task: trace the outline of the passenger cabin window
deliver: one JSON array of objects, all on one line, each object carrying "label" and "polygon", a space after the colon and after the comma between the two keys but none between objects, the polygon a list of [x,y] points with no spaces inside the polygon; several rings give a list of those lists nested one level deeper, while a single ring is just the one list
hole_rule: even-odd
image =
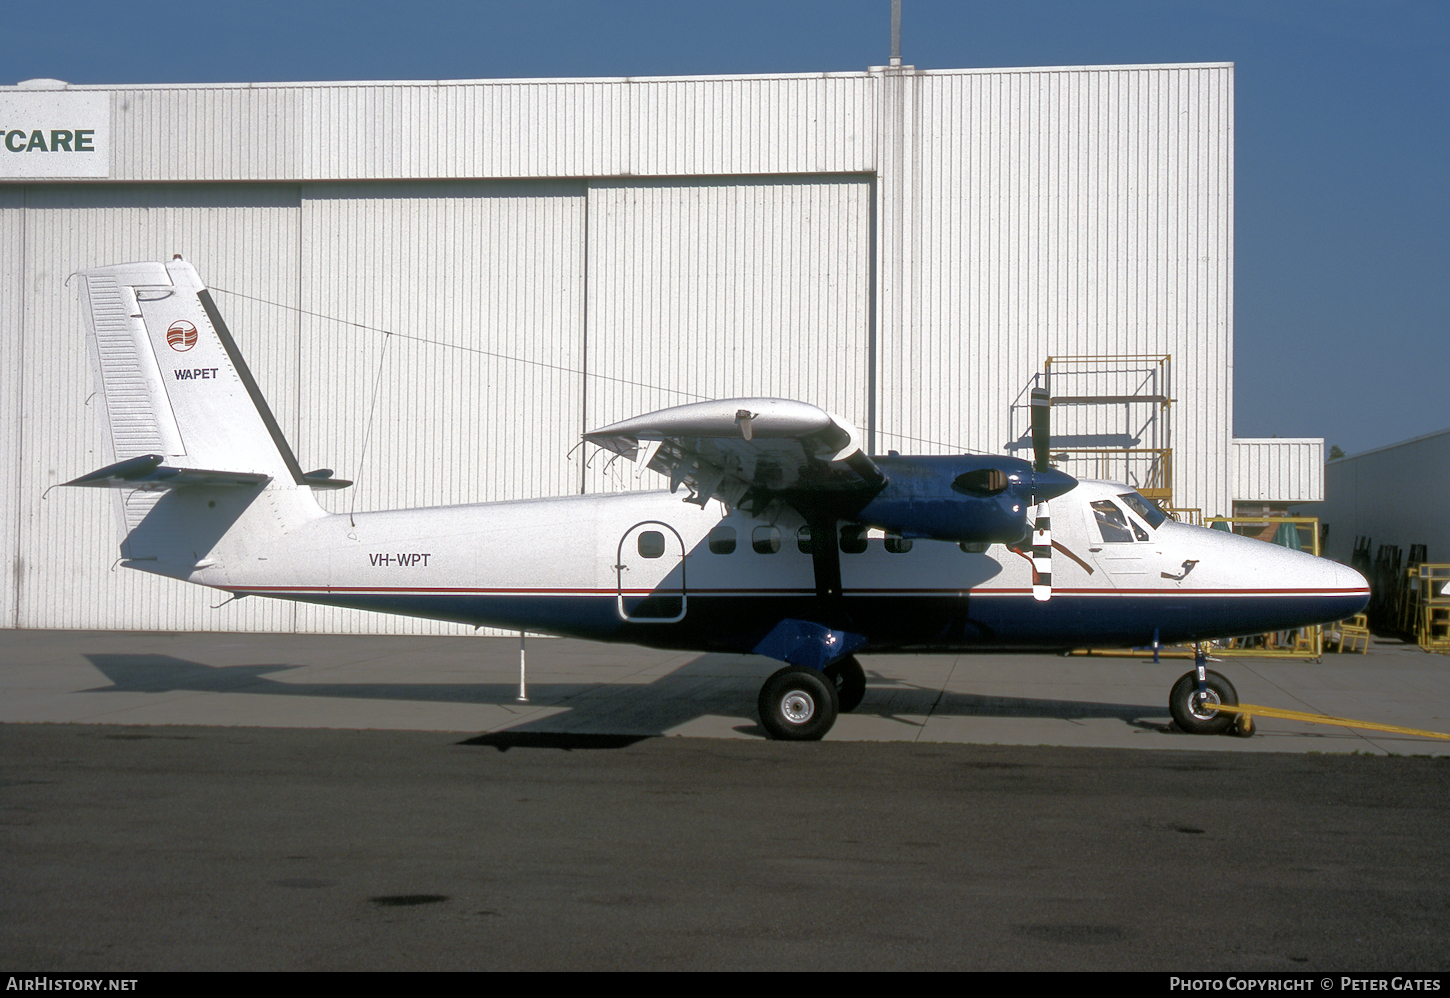
[{"label": "passenger cabin window", "polygon": [[[1128,521],[1124,513],[1112,501],[1100,500],[1091,503],[1099,529],[1105,542],[1110,543],[1133,543],[1134,537],[1128,525]],[[1142,539],[1147,540],[1146,533]]]},{"label": "passenger cabin window", "polygon": [[797,532],[797,544],[799,552],[805,554],[812,554],[812,549],[811,535],[809,526],[801,526]]},{"label": "passenger cabin window", "polygon": [[781,537],[779,529],[773,526],[759,526],[754,529],[752,536],[752,549],[759,554],[773,554],[779,552],[781,545]]},{"label": "passenger cabin window", "polygon": [[665,549],[665,539],[661,532],[652,530],[643,532],[639,536],[637,542],[637,548],[640,556],[647,559],[654,559],[663,556]]},{"label": "passenger cabin window", "polygon": [[867,549],[867,537],[866,528],[858,525],[848,525],[842,527],[840,531],[840,549],[843,553],[852,554],[864,553]]},{"label": "passenger cabin window", "polygon": [[912,547],[912,540],[902,538],[899,534],[893,533],[889,533],[885,535],[884,546],[887,552],[895,554],[903,554],[909,552]]},{"label": "passenger cabin window", "polygon": [[711,553],[724,555],[733,553],[736,548],[736,533],[733,527],[721,525],[711,529],[708,539],[708,545]]}]

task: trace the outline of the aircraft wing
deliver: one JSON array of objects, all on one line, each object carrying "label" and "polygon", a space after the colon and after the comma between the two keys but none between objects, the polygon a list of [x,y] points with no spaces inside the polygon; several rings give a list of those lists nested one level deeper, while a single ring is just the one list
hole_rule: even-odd
[{"label": "aircraft wing", "polygon": [[702,402],[673,407],[625,420],[585,434],[583,439],[669,477],[672,492],[684,483],[693,494],[686,500],[702,506],[711,498],[750,512],[761,512],[774,498],[793,503],[859,496],[863,500],[882,487],[882,473],[862,449],[860,431],[847,421],[808,403],[774,398],[745,398]]}]

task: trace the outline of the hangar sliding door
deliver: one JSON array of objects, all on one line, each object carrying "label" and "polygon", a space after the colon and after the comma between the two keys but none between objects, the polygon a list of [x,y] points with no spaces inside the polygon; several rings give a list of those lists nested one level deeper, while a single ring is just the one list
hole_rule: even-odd
[{"label": "hangar sliding door", "polygon": [[[652,410],[708,398],[775,396],[811,401],[867,428],[870,334],[871,181],[855,174],[787,177],[593,181],[588,192],[588,282],[584,424],[590,429]],[[653,472],[637,481],[621,464],[593,461],[583,486],[589,492],[662,487]]]},{"label": "hangar sliding door", "polygon": [[581,431],[619,418],[701,398],[772,394],[811,401],[867,425],[870,333],[871,181],[855,174],[722,179],[451,181],[278,185],[37,185],[3,193],[0,234],[18,307],[4,312],[7,429],[4,528],[17,544],[3,590],[7,624],[38,627],[332,632],[465,633],[455,625],[260,599],[222,602],[214,592],[136,572],[112,571],[119,537],[112,495],[47,487],[105,464],[78,302],[64,275],[85,267],[184,254],[208,284],[304,468],[330,467],[357,485],[318,497],[332,511],[396,508],[662,486],[652,474],[639,481],[576,449]]},{"label": "hangar sliding door", "polygon": [[[120,537],[117,492],[49,487],[108,464],[85,341],[85,326],[71,273],[93,267],[135,260],[166,260],[178,252],[195,265],[208,284],[283,303],[297,301],[297,187],[293,185],[31,185],[7,192],[0,206],[4,218],[6,274],[18,276],[26,308],[5,311],[7,387],[4,422],[8,453],[15,453],[14,479],[6,481],[7,530],[15,545],[4,624],[18,627],[167,630],[277,630],[291,627],[292,609],[283,603],[250,599],[216,612],[217,593],[136,571],[114,570]],[[296,316],[291,311],[218,292],[217,298],[281,424],[290,431],[296,420]]]}]

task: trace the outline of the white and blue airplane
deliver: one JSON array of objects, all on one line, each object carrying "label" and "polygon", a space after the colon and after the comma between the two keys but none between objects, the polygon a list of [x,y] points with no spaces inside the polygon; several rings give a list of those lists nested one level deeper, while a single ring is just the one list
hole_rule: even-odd
[{"label": "white and blue airplane", "polygon": [[[767,397],[711,401],[664,409],[585,434],[590,443],[669,477],[670,490],[343,514],[326,513],[313,491],[348,486],[328,470],[303,472],[205,286],[192,266],[180,258],[97,268],[77,275],[113,463],[66,484],[119,490],[122,524],[121,565],[245,596],[264,596],[556,635],[687,650],[753,653],[785,663],[762,686],[758,705],[763,728],[775,739],[818,739],[862,700],[866,680],[857,652],[1055,651],[1195,642],[1345,619],[1367,605],[1368,583],[1352,569],[1303,553],[1174,521],[1126,484],[1075,479],[1049,466],[1046,392],[1033,394],[1034,463],[1003,456],[870,456],[852,424],[809,404]],[[1235,719],[1214,705],[1238,703],[1232,685],[1200,659],[1172,688],[1169,707],[1180,728],[1199,734],[1225,731]]]}]

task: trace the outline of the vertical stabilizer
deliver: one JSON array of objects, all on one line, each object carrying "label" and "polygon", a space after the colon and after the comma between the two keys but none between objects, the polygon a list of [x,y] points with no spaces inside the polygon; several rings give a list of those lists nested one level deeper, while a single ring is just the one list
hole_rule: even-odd
[{"label": "vertical stabilizer", "polygon": [[311,489],[346,486],[347,482],[306,478],[204,284],[190,264],[178,258],[170,262],[123,264],[81,272],[80,294],[88,326],[92,362],[104,407],[107,444],[113,464],[66,484],[117,489],[123,514],[123,558],[133,567],[189,579],[199,567],[215,566],[255,542],[265,542],[323,514]]},{"label": "vertical stabilizer", "polygon": [[191,264],[179,259],[166,264],[148,263],[119,265],[83,272],[81,294],[90,326],[96,372],[105,401],[112,459],[117,462],[151,454],[162,454],[168,466],[261,474],[279,482],[302,485],[304,475],[204,285]]}]

